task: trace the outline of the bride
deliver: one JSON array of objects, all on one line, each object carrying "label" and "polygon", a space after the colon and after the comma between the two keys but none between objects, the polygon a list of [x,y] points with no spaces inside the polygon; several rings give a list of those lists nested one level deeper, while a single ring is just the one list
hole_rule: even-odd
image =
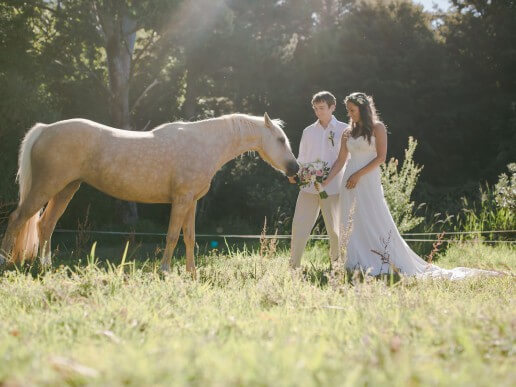
[{"label": "bride", "polygon": [[400,235],[387,206],[383,193],[380,165],[385,162],[387,150],[387,132],[385,126],[378,119],[372,98],[362,93],[352,93],[344,100],[350,120],[350,128],[343,136],[339,155],[322,187],[326,186],[338,173],[342,167],[346,164],[340,192],[340,204],[341,242],[346,244],[346,267],[352,270],[358,269],[373,275],[395,272],[399,274],[457,279],[479,274],[497,275],[497,272],[460,267],[449,270],[428,263],[414,253]]}]

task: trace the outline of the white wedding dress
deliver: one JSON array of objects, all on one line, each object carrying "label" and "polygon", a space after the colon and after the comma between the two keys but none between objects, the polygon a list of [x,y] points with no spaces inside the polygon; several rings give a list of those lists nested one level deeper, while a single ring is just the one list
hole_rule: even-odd
[{"label": "white wedding dress", "polygon": [[[354,138],[350,136],[347,141],[347,146],[350,156],[346,164],[340,191],[340,220],[341,244],[347,243],[346,252],[347,256],[346,267],[352,270],[358,269],[373,275],[389,273],[393,270],[405,275],[412,275],[424,277],[445,277],[451,279],[459,279],[479,274],[490,275],[499,275],[497,272],[462,267],[458,267],[450,270],[441,268],[433,264],[429,264],[412,251],[400,235],[391,215],[384,197],[381,182],[381,171],[379,167],[361,177],[355,188],[351,189],[346,189],[346,181],[351,175],[366,165],[376,157],[375,137],[371,137],[371,144],[363,137]],[[350,219],[350,212],[353,207],[353,212]]]}]

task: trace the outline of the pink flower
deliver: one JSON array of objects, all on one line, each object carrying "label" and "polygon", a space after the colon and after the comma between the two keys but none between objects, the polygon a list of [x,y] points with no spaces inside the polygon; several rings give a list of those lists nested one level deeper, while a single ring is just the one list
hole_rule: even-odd
[{"label": "pink flower", "polygon": [[321,176],[323,175],[323,172],[320,170],[319,169],[316,173],[316,175],[320,177]]}]

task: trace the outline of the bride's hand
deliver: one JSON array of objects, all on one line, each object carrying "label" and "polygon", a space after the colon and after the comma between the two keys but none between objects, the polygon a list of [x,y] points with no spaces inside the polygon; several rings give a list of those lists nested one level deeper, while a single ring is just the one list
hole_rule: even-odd
[{"label": "bride's hand", "polygon": [[355,188],[360,178],[360,177],[357,173],[353,173],[348,179],[346,183],[346,188],[351,189]]},{"label": "bride's hand", "polygon": [[325,181],[324,179],[320,185],[324,188],[328,185],[329,182],[326,178]]}]

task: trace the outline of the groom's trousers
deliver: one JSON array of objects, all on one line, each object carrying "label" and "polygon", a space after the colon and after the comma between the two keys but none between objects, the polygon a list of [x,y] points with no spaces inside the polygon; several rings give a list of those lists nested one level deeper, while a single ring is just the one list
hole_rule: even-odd
[{"label": "groom's trousers", "polygon": [[296,268],[300,266],[302,256],[311,232],[319,215],[321,209],[325,225],[330,241],[330,256],[333,262],[339,258],[339,194],[329,196],[325,199],[321,199],[318,194],[311,194],[300,190],[297,201],[294,216],[292,227],[291,254],[291,259],[290,263],[291,267]]}]

